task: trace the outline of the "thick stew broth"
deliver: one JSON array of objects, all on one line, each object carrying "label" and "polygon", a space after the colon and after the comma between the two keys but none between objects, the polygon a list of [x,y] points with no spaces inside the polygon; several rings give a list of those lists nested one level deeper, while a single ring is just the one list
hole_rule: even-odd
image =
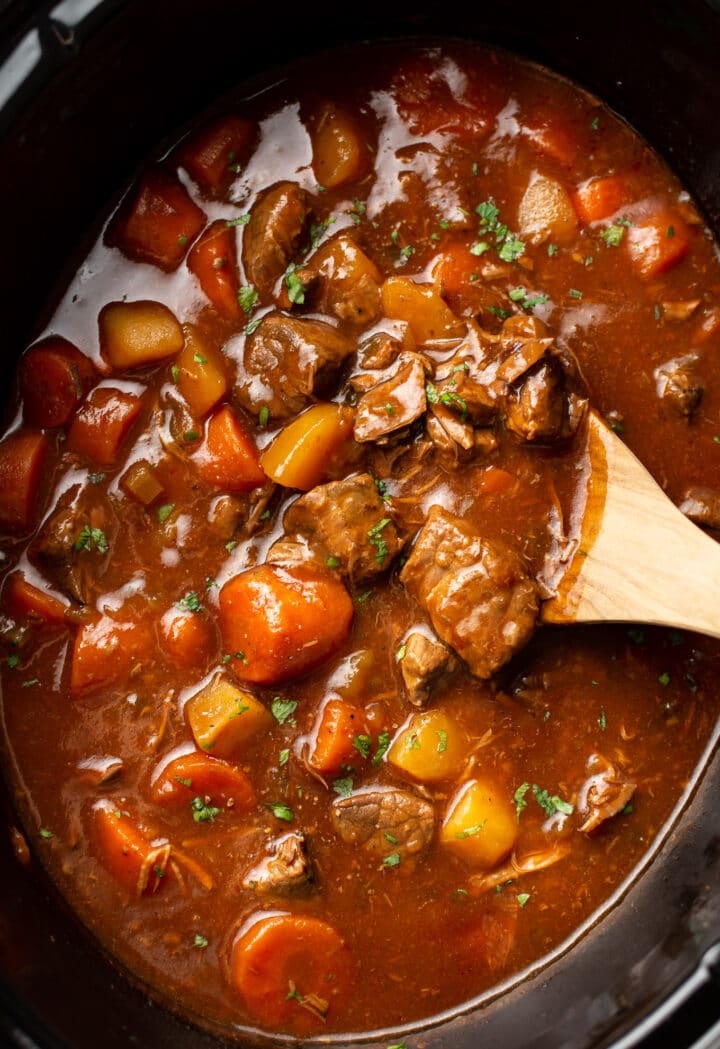
[{"label": "thick stew broth", "polygon": [[584,419],[595,408],[702,527],[720,528],[720,270],[717,249],[690,199],[648,145],[590,95],[538,68],[498,52],[454,46],[440,49],[366,49],[287,77],[249,100],[239,95],[139,175],[75,277],[47,330],[20,361],[14,418],[0,447],[0,518],[3,527],[2,692],[5,766],[31,847],[85,922],[127,967],[183,1011],[217,1022],[304,1035],[371,1029],[418,1020],[478,996],[543,959],[597,912],[648,851],[688,786],[713,733],[720,704],[720,649],[709,639],[641,626],[538,628],[537,615],[559,557],[577,544],[576,497],[584,475]]}]

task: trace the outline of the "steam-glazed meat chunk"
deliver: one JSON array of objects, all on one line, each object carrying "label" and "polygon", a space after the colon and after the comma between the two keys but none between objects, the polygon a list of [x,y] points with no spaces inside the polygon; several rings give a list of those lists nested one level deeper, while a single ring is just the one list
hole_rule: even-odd
[{"label": "steam-glazed meat chunk", "polygon": [[396,853],[403,857],[419,853],[430,843],[434,830],[434,819],[432,805],[410,792],[392,788],[373,788],[353,793],[349,797],[336,799],[332,807],[332,820],[334,828],[345,843],[362,845],[371,852],[381,855]]},{"label": "steam-glazed meat chunk", "polygon": [[579,377],[574,361],[568,354],[555,350],[532,368],[509,392],[505,409],[506,426],[524,440],[530,442],[548,442],[571,436],[577,429],[588,402],[579,389]]},{"label": "steam-glazed meat chunk", "polygon": [[93,507],[85,511],[75,502],[59,507],[47,520],[41,529],[33,546],[33,552],[43,569],[63,592],[81,604],[88,604],[91,587],[101,573],[108,547],[108,535],[110,527],[109,514],[101,507]]},{"label": "steam-glazed meat chunk", "polygon": [[588,777],[581,787],[578,800],[578,811],[585,819],[579,830],[590,833],[606,820],[622,812],[634,794],[637,785],[617,766],[613,764],[601,754],[593,754],[588,761],[587,766]]},{"label": "steam-glazed meat chunk", "polygon": [[286,512],[283,523],[286,533],[305,535],[312,544],[320,544],[329,555],[338,561],[340,570],[355,583],[366,581],[387,569],[403,545],[403,540],[370,474],[356,474],[342,480],[319,485],[298,499]]},{"label": "steam-glazed meat chunk", "polygon": [[483,539],[469,530],[459,518],[436,506],[431,511],[400,576],[401,580],[429,615],[436,633],[466,661],[474,674],[481,678],[489,678],[528,642],[534,631],[539,608],[537,585],[528,575],[518,555],[504,547]]},{"label": "steam-glazed meat chunk", "polygon": [[306,302],[310,307],[360,327],[371,324],[380,315],[380,287],[382,275],[372,260],[368,257],[351,237],[344,232],[322,245],[296,273],[298,278],[306,290]]},{"label": "steam-glazed meat chunk", "polygon": [[426,408],[426,385],[423,359],[418,354],[408,353],[400,356],[395,364],[388,370],[387,377],[383,377],[360,397],[357,406],[354,428],[355,441],[364,442],[381,440],[404,429],[422,415]]},{"label": "steam-glazed meat chunk", "polygon": [[250,219],[243,234],[242,260],[248,280],[263,296],[268,296],[298,250],[309,211],[307,194],[294,182],[281,182],[267,191],[252,208]]},{"label": "steam-glazed meat chunk", "polygon": [[705,385],[697,370],[698,354],[690,354],[667,361],[654,370],[657,393],[663,403],[669,404],[680,415],[690,418],[699,405],[704,393]]},{"label": "steam-glazed meat chunk", "polygon": [[243,886],[263,895],[285,895],[306,887],[312,880],[312,871],[307,854],[305,839],[303,833],[290,833],[272,842],[272,855],[266,857],[247,871],[243,880]]},{"label": "steam-glazed meat chunk", "polygon": [[720,491],[710,488],[697,486],[688,488],[679,508],[682,513],[695,523],[704,527],[720,531]]},{"label": "steam-glazed meat chunk", "polygon": [[415,706],[423,706],[429,696],[431,688],[443,675],[452,671],[458,663],[447,646],[437,640],[433,640],[418,632],[412,632],[404,642],[405,654],[400,662],[400,666],[407,698]]},{"label": "steam-glazed meat chunk", "polygon": [[265,317],[257,329],[246,341],[243,360],[245,377],[240,377],[235,391],[242,405],[255,414],[263,407],[268,408],[272,419],[284,418],[302,410],[316,393],[320,393],[333,379],[339,367],[353,348],[349,340],[331,325],[321,321],[293,317],[277,312]]}]

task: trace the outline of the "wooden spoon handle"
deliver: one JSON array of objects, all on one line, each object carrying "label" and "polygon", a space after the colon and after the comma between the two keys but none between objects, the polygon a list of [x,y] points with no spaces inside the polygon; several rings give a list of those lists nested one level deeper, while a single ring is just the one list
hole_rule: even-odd
[{"label": "wooden spoon handle", "polygon": [[720,545],[691,523],[674,505],[631,452],[594,412],[590,414],[588,428],[589,466],[580,540],[556,588],[555,596],[543,604],[542,617],[545,622],[562,624],[606,621],[639,622],[677,627],[720,638]]}]

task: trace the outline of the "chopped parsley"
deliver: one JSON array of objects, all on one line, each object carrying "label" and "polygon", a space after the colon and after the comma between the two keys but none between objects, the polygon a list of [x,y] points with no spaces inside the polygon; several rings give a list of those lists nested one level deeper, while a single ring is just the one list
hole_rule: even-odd
[{"label": "chopped parsley", "polygon": [[194,822],[214,822],[216,816],[222,813],[223,809],[213,806],[208,803],[200,796],[196,796],[191,802],[191,809]]},{"label": "chopped parsley", "polygon": [[103,530],[86,525],[82,529],[74,544],[74,551],[91,551],[94,547],[97,552],[101,554],[107,554],[109,547],[106,535]]},{"label": "chopped parsley", "polygon": [[258,412],[258,422],[261,427],[266,428],[270,420],[270,410],[268,406],[262,406]]},{"label": "chopped parsley", "polygon": [[667,238],[671,238],[674,237],[675,233],[674,227],[671,224],[667,229],[666,236]]},{"label": "chopped parsley", "polygon": [[401,858],[399,853],[395,852],[387,856],[383,859],[383,865],[390,868],[398,866],[400,863]]},{"label": "chopped parsley", "polygon": [[448,737],[447,731],[443,730],[437,730],[438,740],[437,748],[436,749],[438,753],[445,753],[447,749]]},{"label": "chopped parsley", "polygon": [[552,243],[547,245],[547,253],[549,257],[555,256],[559,250],[558,245]]},{"label": "chopped parsley", "polygon": [[527,807],[527,803],[525,796],[530,788],[530,784],[528,782],[524,782],[515,790],[514,798],[516,809],[516,817],[519,822],[522,811]]},{"label": "chopped parsley", "polygon": [[164,504],[157,508],[156,514],[158,522],[162,524],[168,519],[175,509],[175,504]]},{"label": "chopped parsley", "polygon": [[53,839],[54,835],[52,831],[46,828],[39,828],[39,836],[46,840]]},{"label": "chopped parsley", "polygon": [[279,766],[283,766],[287,763],[289,759],[290,753],[289,749],[284,749],[280,751],[278,761]]},{"label": "chopped parsley", "polygon": [[608,246],[619,246],[623,239],[625,231],[623,225],[613,224],[601,231],[601,236],[602,238]]},{"label": "chopped parsley", "polygon": [[665,671],[659,676],[658,680],[661,685],[665,688],[670,682],[671,678],[669,672]]},{"label": "chopped parsley", "polygon": [[248,323],[245,328],[243,334],[247,337],[251,336],[259,326],[261,322],[262,318],[258,317]]},{"label": "chopped parsley", "polygon": [[409,244],[402,247],[400,251],[400,256],[404,263],[410,259],[410,258],[416,251],[415,247]]},{"label": "chopped parsley", "polygon": [[311,224],[310,229],[311,248],[313,249],[317,248],[324,234],[331,223],[335,220],[334,216],[331,216],[317,224]]},{"label": "chopped parsley", "polygon": [[199,613],[203,611],[203,607],[196,592],[192,591],[187,594],[177,602],[177,608],[195,613]]},{"label": "chopped parsley", "polygon": [[487,306],[486,308],[489,313],[502,319],[507,319],[510,315],[510,311],[501,307],[493,306]]},{"label": "chopped parsley", "polygon": [[194,362],[200,364],[207,364],[207,358],[203,356],[203,355],[199,353],[194,353],[193,358]]},{"label": "chopped parsley", "polygon": [[105,478],[105,474],[101,472],[92,472],[88,474],[88,481],[93,484],[98,484],[102,482]]},{"label": "chopped parsley", "polygon": [[176,365],[171,366],[171,375],[173,383],[176,385],[178,384],[180,376],[180,368]]},{"label": "chopped parsley", "polygon": [[400,645],[395,654],[395,661],[400,662],[405,658],[406,652],[406,644]]},{"label": "chopped parsley", "polygon": [[226,221],[226,225],[229,227],[243,226],[248,224],[250,220],[250,214],[244,214],[232,219]]},{"label": "chopped parsley", "polygon": [[186,234],[180,234],[177,239],[178,245],[181,247],[185,247],[187,244],[189,239]]},{"label": "chopped parsley", "polygon": [[590,126],[593,131],[597,131],[599,128],[599,116],[596,115],[591,122]]},{"label": "chopped parsley", "polygon": [[333,781],[333,791],[341,797],[348,797],[352,794],[353,786],[353,779],[350,775],[346,777],[337,779]]},{"label": "chopped parsley", "polygon": [[378,767],[381,763],[385,754],[390,746],[391,738],[389,732],[381,732],[378,737],[377,742],[376,751],[372,759],[372,765]]},{"label": "chopped parsley", "polygon": [[474,825],[461,831],[455,833],[455,839],[463,839],[477,835],[482,831],[488,819],[484,819],[480,824]]},{"label": "chopped parsley", "polygon": [[526,904],[530,898],[530,893],[521,893],[517,895],[517,901],[520,908],[524,908]]},{"label": "chopped parsley", "polygon": [[191,790],[192,786],[192,778],[174,776],[174,781]]},{"label": "chopped parsley", "polygon": [[486,241],[477,241],[470,246],[469,250],[472,255],[477,256],[481,256],[491,248],[490,244]]},{"label": "chopped parsley", "polygon": [[292,810],[284,803],[279,802],[277,803],[265,803],[265,806],[269,808],[277,819],[287,822],[291,822],[294,817]]},{"label": "chopped parsley", "polygon": [[40,683],[39,679],[37,677],[25,680],[21,682],[21,688],[27,688],[32,687]]},{"label": "chopped parsley", "polygon": [[197,431],[192,430],[184,433],[183,436],[183,440],[186,442],[190,442],[194,441],[198,439],[199,435]]},{"label": "chopped parsley", "polygon": [[375,547],[375,559],[378,564],[382,565],[387,555],[388,551],[387,541],[382,537],[381,533],[386,526],[391,523],[391,519],[388,517],[382,519],[367,532],[370,545]]},{"label": "chopped parsley", "polygon": [[288,298],[292,304],[302,305],[305,301],[305,287],[297,271],[296,263],[290,263],[285,272],[285,283],[288,293]]},{"label": "chopped parsley", "polygon": [[208,939],[204,936],[200,934],[196,934],[193,942],[193,946],[198,949],[203,949],[207,947],[209,943]]},{"label": "chopped parsley", "polygon": [[525,252],[524,242],[518,239],[509,229],[506,224],[500,223],[499,218],[499,211],[492,197],[487,200],[479,204],[475,209],[480,219],[478,234],[481,238],[485,234],[493,234],[495,238],[495,244],[499,257],[506,262],[514,262]]},{"label": "chopped parsley", "polygon": [[534,293],[528,292],[526,288],[521,286],[509,290],[509,297],[512,301],[520,304],[523,309],[530,310],[535,306],[545,304],[548,300],[548,296],[542,293]]},{"label": "chopped parsley", "polygon": [[368,758],[372,744],[372,741],[371,737],[363,734],[359,734],[354,737],[352,742],[353,748],[357,750],[363,758]]},{"label": "chopped parsley", "polygon": [[19,653],[13,653],[7,657],[6,662],[9,668],[14,669],[18,666],[19,660]]},{"label": "chopped parsley", "polygon": [[251,285],[239,287],[237,295],[239,304],[244,312],[249,314],[255,306],[259,299],[259,295],[256,289]]},{"label": "chopped parsley", "polygon": [[559,812],[564,815],[570,815],[573,811],[573,805],[556,795],[550,796],[547,790],[540,789],[536,784],[532,788],[535,799],[539,805],[548,816],[552,816]]},{"label": "chopped parsley", "polygon": [[582,291],[572,288],[569,291],[570,298],[571,297],[578,300],[582,299],[583,295]]},{"label": "chopped parsley", "polygon": [[277,695],[272,701],[271,708],[272,714],[280,725],[284,725],[287,720],[293,715],[297,707],[297,701],[284,699]]},{"label": "chopped parsley", "polygon": [[394,835],[387,831],[384,831],[383,834],[386,840],[391,844],[395,845],[398,843],[398,839]]},{"label": "chopped parsley", "polygon": [[409,751],[421,749],[421,745],[416,732],[412,732],[407,738],[405,744],[405,749]]},{"label": "chopped parsley", "polygon": [[603,707],[598,718],[598,723],[600,730],[604,732],[606,730],[607,722],[606,713]]},{"label": "chopped parsley", "polygon": [[353,207],[347,212],[351,217],[353,222],[358,226],[366,212],[366,204],[357,198],[353,198]]},{"label": "chopped parsley", "polygon": [[331,555],[326,558],[326,566],[331,569],[337,569],[340,565],[340,561],[334,556]]}]

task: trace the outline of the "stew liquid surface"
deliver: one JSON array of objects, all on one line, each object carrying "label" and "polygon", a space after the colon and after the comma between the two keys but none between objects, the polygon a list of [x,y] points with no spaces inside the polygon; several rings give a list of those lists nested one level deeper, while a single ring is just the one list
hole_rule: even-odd
[{"label": "stew liquid surface", "polygon": [[478,996],[544,958],[595,913],[646,854],[685,790],[714,730],[720,706],[720,646],[703,637],[641,626],[539,628],[538,612],[559,559],[578,545],[575,502],[585,471],[585,419],[591,406],[605,418],[685,512],[705,528],[720,530],[720,268],[716,247],[688,195],[646,143],[590,95],[540,68],[492,50],[451,45],[358,50],[226,105],[139,174],[69,287],[47,331],[20,359],[11,424],[0,444],[2,706],[5,767],[32,848],[80,916],[124,965],[181,1010],[217,1023],[306,1036],[381,1028],[422,1019]]}]

